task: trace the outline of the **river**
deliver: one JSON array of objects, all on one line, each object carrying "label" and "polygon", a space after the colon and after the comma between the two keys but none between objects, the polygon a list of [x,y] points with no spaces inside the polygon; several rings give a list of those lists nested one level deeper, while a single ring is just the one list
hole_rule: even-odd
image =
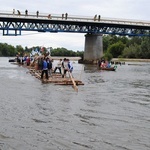
[{"label": "river", "polygon": [[118,66],[116,71],[98,71],[96,66],[78,64],[76,60],[73,64],[74,68],[73,74],[75,78],[82,80],[84,85],[78,87],[78,93],[70,86],[65,86],[50,84],[44,84],[30,74],[26,68],[8,63],[8,58],[1,57],[0,60],[0,150],[150,150],[150,63],[136,62],[136,65],[128,65],[129,62],[124,65]]}]

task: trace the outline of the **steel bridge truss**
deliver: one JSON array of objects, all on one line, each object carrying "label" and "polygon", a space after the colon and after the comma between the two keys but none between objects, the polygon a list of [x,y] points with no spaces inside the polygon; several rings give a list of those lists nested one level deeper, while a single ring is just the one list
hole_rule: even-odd
[{"label": "steel bridge truss", "polygon": [[3,30],[3,35],[5,36],[12,35],[10,36],[15,35],[13,36],[21,35],[21,31],[28,31],[47,32],[68,32],[79,33],[98,34],[110,34],[126,36],[150,36],[150,28],[149,26],[129,25],[122,24],[118,24],[95,22],[81,22],[77,21],[55,20],[51,20],[33,19],[13,18],[0,18],[0,30]]}]

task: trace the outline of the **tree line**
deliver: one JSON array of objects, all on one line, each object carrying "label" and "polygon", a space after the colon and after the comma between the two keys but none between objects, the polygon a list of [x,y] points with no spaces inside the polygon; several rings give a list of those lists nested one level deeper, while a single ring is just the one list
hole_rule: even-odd
[{"label": "tree line", "polygon": [[104,35],[103,38],[103,43],[104,57],[108,59],[109,60],[111,60],[111,58],[127,58],[150,59],[150,37],[136,37],[138,36],[132,37],[121,36],[109,35]]},{"label": "tree line", "polygon": [[15,46],[17,47],[8,44],[6,43],[0,43],[0,57],[11,57],[19,55],[20,56],[28,55],[29,56],[33,54],[34,52],[34,54],[38,54],[39,55],[44,54],[49,52],[51,56],[62,56],[79,57],[83,57],[83,53],[85,52],[81,51],[76,51],[76,52],[72,50],[66,50],[68,49],[61,47],[63,48],[51,48],[50,53],[48,49],[44,47],[42,48],[39,46],[35,46],[30,48],[26,47],[24,48],[20,45]]},{"label": "tree line", "polygon": [[[104,35],[103,38],[103,43],[104,57],[109,60],[110,60],[113,58],[135,58],[146,59],[150,59],[150,37],[128,37],[124,36],[108,35]],[[24,54],[29,55],[34,51],[38,52],[39,53],[46,53],[47,51],[46,47],[45,49],[41,51],[41,47],[39,46],[29,48],[27,47],[23,48],[20,44],[15,47],[6,43],[0,43],[0,56],[4,57],[9,56],[15,56],[19,54],[21,56],[26,55]],[[50,51],[51,56],[63,56],[78,57],[82,57],[83,59],[84,51],[80,51],[66,50],[68,49],[61,47],[63,48],[51,48]]]}]

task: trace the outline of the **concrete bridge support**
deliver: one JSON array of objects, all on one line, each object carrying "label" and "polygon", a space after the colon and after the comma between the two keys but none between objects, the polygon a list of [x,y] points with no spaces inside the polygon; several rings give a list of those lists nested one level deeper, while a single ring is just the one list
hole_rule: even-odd
[{"label": "concrete bridge support", "polygon": [[85,37],[85,41],[84,56],[83,63],[91,63],[89,64],[93,63],[93,64],[97,63],[98,59],[100,59],[103,55],[103,43],[102,34],[86,34]]}]

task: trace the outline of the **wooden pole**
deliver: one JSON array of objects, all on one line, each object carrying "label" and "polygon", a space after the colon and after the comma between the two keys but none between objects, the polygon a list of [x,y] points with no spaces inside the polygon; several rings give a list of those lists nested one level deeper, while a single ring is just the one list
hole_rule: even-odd
[{"label": "wooden pole", "polygon": [[78,88],[73,78],[71,73],[68,71],[70,77],[73,84],[73,86],[76,92],[78,92]]},{"label": "wooden pole", "polygon": [[79,80],[81,80],[81,76],[84,68],[82,67],[84,66],[82,66],[80,75]]}]

